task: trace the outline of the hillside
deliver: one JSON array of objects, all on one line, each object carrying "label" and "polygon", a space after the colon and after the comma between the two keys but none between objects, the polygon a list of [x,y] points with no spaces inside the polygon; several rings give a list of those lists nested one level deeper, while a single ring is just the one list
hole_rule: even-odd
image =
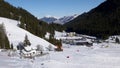
[{"label": "hillside", "polygon": [[[39,34],[42,30],[39,29],[40,27],[39,23],[43,23],[38,20],[36,20],[38,19],[26,10],[20,7],[15,7],[11,5],[3,0],[0,0],[0,11],[3,11],[1,12],[0,13],[0,17],[4,17],[13,19],[18,20],[22,21],[21,22],[20,27],[23,28],[36,35],[42,37],[43,35],[44,34],[39,35]],[[26,24],[26,29],[24,26],[24,24]],[[43,33],[45,33],[44,31]]]},{"label": "hillside", "polygon": [[52,44],[48,42],[43,39],[38,37],[23,29],[18,27],[17,24],[18,26],[18,21],[5,18],[0,17],[0,24],[2,24],[3,23],[5,27],[6,33],[10,42],[11,45],[12,43],[15,49],[16,47],[19,43],[24,41],[25,37],[25,35],[27,35],[29,40],[30,40],[31,45],[32,47],[36,47],[38,45],[42,45],[44,48],[50,46],[48,45],[52,45]]},{"label": "hillside", "polygon": [[4,17],[12,19],[21,21],[20,27],[30,32],[35,35],[39,36],[40,37],[44,37],[44,36],[46,32],[51,32],[49,33],[54,32],[54,30],[50,30],[47,28],[50,28],[49,24],[47,24],[47,23],[37,19],[37,18],[30,13],[26,10],[20,7],[15,7],[8,3],[3,0],[0,0],[0,11],[3,11],[1,12],[0,13],[0,17]]},{"label": "hillside", "polygon": [[85,34],[89,35],[96,36],[99,38],[106,38],[111,35],[119,35],[120,33],[120,1],[118,0],[106,0],[106,1],[100,4],[100,5],[88,12],[86,12],[79,16],[73,20],[65,24],[66,28],[67,26],[67,31],[74,31],[78,33]]},{"label": "hillside", "polygon": [[[23,28],[24,29],[37,36],[43,38],[45,38],[45,34],[48,32],[52,34],[50,35],[53,36],[54,32],[54,30],[61,31],[65,28],[60,25],[55,25],[57,24],[53,25],[49,25],[49,24],[38,19],[33,15],[26,10],[20,7],[15,7],[8,3],[3,0],[0,0],[0,9],[1,13],[0,11],[0,17],[3,17],[16,20],[21,22],[20,24],[19,22],[19,27]],[[52,39],[51,37],[50,40]],[[50,42],[53,43],[55,42]]]}]

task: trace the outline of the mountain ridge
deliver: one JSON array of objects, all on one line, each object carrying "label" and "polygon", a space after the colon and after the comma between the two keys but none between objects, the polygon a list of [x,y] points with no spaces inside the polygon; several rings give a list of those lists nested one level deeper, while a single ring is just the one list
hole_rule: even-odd
[{"label": "mountain ridge", "polygon": [[106,0],[106,1],[102,3],[98,6],[95,8],[94,8],[88,12],[84,13],[73,20],[69,22],[64,25],[65,27],[66,25],[67,29],[66,31],[74,31],[78,33],[90,35],[95,36],[99,38],[106,38],[111,35],[116,35],[120,34],[120,22],[119,24],[120,20],[120,1],[118,0]]},{"label": "mountain ridge", "polygon": [[55,23],[60,24],[64,24],[72,20],[78,16],[78,14],[73,14],[75,15],[68,16],[64,16],[60,18],[57,18],[53,16],[47,16],[46,18],[46,16],[40,19],[40,20],[44,21],[48,23]]},{"label": "mountain ridge", "polygon": [[57,18],[50,16],[49,17],[47,16],[44,17],[39,20],[41,20],[48,23],[48,24],[54,22],[56,19],[57,21]]}]

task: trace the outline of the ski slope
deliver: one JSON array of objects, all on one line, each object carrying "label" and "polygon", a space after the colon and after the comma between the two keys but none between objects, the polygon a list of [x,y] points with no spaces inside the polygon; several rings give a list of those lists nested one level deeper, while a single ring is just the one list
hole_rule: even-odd
[{"label": "ski slope", "polygon": [[[48,42],[43,39],[38,37],[23,29],[18,27],[17,24],[21,22],[14,20],[6,18],[0,17],[0,24],[2,24],[3,23],[5,27],[6,31],[6,33],[11,44],[12,42],[14,46],[15,49],[16,47],[17,46],[19,42],[23,42],[25,37],[25,35],[27,35],[29,40],[30,40],[31,44],[32,47],[36,47],[36,45],[42,45],[44,48],[50,46],[48,45],[52,45],[52,44]],[[53,46],[54,48],[54,45]]]}]

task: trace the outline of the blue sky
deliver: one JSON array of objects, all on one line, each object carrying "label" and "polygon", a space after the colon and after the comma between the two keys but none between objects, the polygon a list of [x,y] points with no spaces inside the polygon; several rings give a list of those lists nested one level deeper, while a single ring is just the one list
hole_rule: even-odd
[{"label": "blue sky", "polygon": [[46,16],[53,16],[60,17],[72,15],[76,14],[80,14],[84,12],[87,12],[93,8],[94,8],[100,4],[101,3],[105,1],[106,0],[4,0],[6,1],[13,5],[14,6],[18,7],[18,6],[23,8],[30,12],[31,13],[35,16],[40,18]]}]

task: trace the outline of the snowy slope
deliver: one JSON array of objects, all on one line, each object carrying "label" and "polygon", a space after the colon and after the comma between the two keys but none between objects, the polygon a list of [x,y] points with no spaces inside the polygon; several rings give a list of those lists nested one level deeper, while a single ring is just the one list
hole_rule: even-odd
[{"label": "snowy slope", "polygon": [[38,37],[23,29],[18,27],[17,24],[20,22],[18,21],[9,19],[0,17],[0,24],[3,23],[4,23],[4,24],[8,38],[11,44],[12,42],[14,46],[14,47],[18,45],[19,42],[23,42],[25,35],[28,35],[28,39],[30,40],[32,48],[33,47],[34,47],[39,44],[45,47],[50,46],[48,45],[52,45],[52,44],[48,42],[43,39]]},{"label": "snowy slope", "polygon": [[[92,47],[78,46],[71,46],[68,48],[62,48],[65,50],[62,52],[55,52],[51,51],[50,54],[44,56],[38,57],[35,58],[35,60],[29,59],[20,59],[17,57],[13,57],[11,58],[7,56],[1,52],[0,53],[0,62],[1,60],[0,64],[1,68],[120,68],[120,46],[119,44],[109,43],[109,46],[108,43],[100,43],[102,44],[98,44]],[[102,45],[108,45],[108,47],[102,47]]]}]

